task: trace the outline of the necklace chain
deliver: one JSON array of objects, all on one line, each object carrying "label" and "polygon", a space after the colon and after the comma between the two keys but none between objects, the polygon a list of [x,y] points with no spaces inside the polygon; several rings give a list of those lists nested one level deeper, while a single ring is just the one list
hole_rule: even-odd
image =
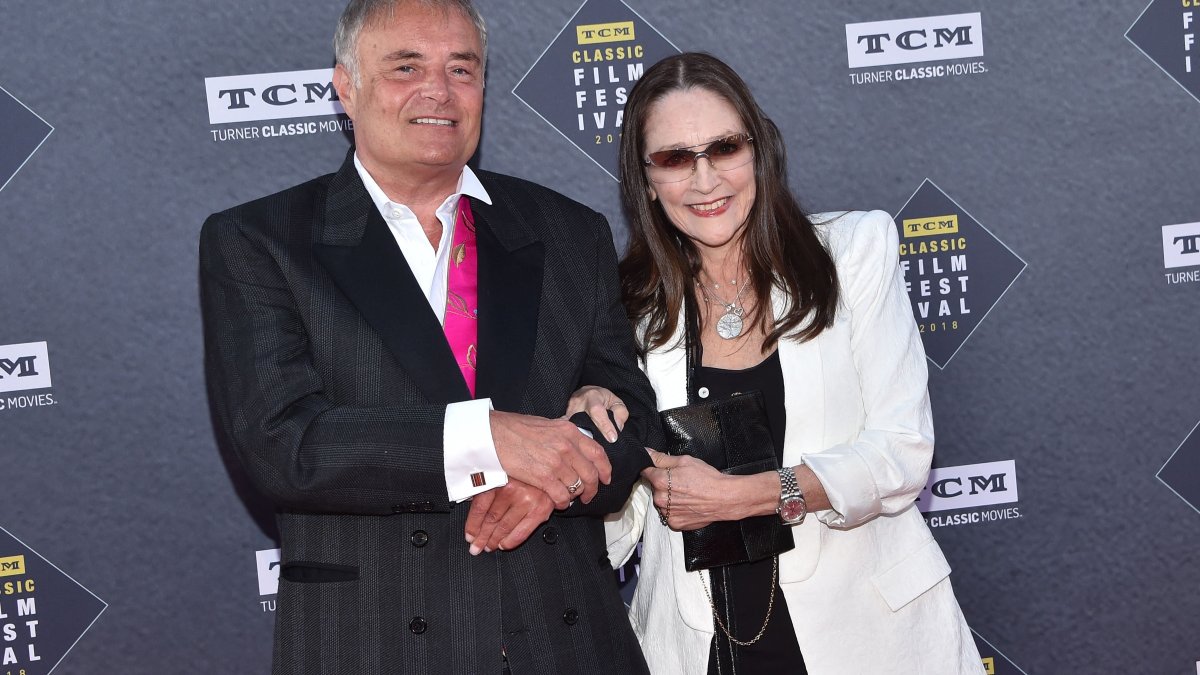
[{"label": "necklace chain", "polygon": [[[700,288],[705,299],[708,301],[728,309],[735,306],[740,306],[740,300],[748,284],[744,282],[739,286],[736,279],[731,279],[730,283],[738,288],[737,292],[733,301],[727,302],[717,293],[717,289],[721,288],[719,284],[714,283],[712,295],[709,294],[707,286],[697,278],[696,283]],[[712,298],[716,295],[716,301]]]},{"label": "necklace chain", "polygon": [[714,327],[715,332],[723,339],[730,340],[738,338],[743,333],[743,318],[745,311],[741,304],[741,298],[748,284],[748,279],[738,286],[736,278],[730,281],[739,288],[733,300],[727,302],[716,292],[720,284],[713,284],[713,293],[718,299],[714,299],[709,293],[709,289],[697,277],[696,282],[706,303],[710,303],[723,308],[724,312],[718,319]]}]

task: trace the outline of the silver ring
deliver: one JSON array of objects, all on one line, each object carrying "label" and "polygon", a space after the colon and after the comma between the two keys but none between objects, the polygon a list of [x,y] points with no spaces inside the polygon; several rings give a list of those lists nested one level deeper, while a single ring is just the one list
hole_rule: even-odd
[{"label": "silver ring", "polygon": [[566,486],[569,493],[573,495],[578,491],[583,484],[583,480],[580,476],[573,484]]}]

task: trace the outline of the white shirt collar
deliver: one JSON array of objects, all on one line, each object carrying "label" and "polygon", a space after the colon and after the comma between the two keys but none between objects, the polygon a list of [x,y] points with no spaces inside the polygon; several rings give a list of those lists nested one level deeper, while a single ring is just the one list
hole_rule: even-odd
[{"label": "white shirt collar", "polygon": [[447,292],[447,275],[449,267],[449,255],[460,196],[465,195],[491,205],[491,200],[478,178],[469,167],[464,167],[460,176],[456,192],[450,194],[436,210],[435,215],[443,226],[440,240],[433,247],[416,215],[408,206],[391,201],[362,165],[356,154],[354,158],[355,167],[376,208],[381,215],[439,322],[444,320]]},{"label": "white shirt collar", "polygon": [[[364,167],[355,152],[353,160],[355,167],[368,193],[379,212],[386,216],[392,212],[394,206],[403,206],[407,210],[408,206],[392,201]],[[463,169],[458,181],[456,191],[447,197],[445,204],[452,201],[456,202],[459,196],[464,195],[477,199],[489,205],[493,204],[490,197],[476,175],[469,166],[464,165]]]}]

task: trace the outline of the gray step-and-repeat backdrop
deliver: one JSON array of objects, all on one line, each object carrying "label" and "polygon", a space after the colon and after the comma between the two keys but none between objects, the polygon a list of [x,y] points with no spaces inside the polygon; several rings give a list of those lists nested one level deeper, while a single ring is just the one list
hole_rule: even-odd
[{"label": "gray step-and-repeat backdrop", "polygon": [[[1197,673],[1200,668],[1200,202],[1200,9],[1197,0],[1069,2],[949,0],[712,3],[690,0],[481,0],[492,40],[480,166],[544,183],[607,214],[619,247],[627,237],[613,167],[625,92],[650,63],[676,50],[709,50],[741,71],[787,138],[794,187],[809,209],[880,208],[895,214],[915,316],[926,339],[938,436],[935,467],[920,505],[953,566],[955,587],[991,673]],[[32,3],[0,2],[0,570],[0,675],[55,673],[265,673],[269,668],[277,554],[271,514],[214,443],[204,390],[197,288],[197,235],[205,215],[336,169],[348,146],[349,123],[332,99],[330,37],[341,1]]]}]

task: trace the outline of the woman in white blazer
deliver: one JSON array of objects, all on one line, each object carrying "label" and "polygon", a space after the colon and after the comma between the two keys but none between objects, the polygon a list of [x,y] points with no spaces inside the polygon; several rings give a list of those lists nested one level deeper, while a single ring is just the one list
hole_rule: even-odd
[{"label": "woman in white blazer", "polygon": [[[914,503],[928,475],[934,445],[925,359],[899,268],[897,233],[889,215],[879,211],[804,216],[787,186],[786,161],[778,130],[757,106],[744,82],[727,65],[708,55],[689,53],[666,59],[647,71],[628,97],[620,152],[623,202],[630,217],[631,245],[621,267],[624,298],[644,352],[644,366],[663,410],[688,404],[685,328],[691,320],[703,356],[692,376],[693,400],[716,394],[719,382],[782,382],[766,409],[774,431],[782,429],[781,472],[726,477],[697,459],[652,453],[657,468],[647,469],[624,510],[606,524],[610,560],[623,565],[642,539],[640,575],[629,615],[653,673],[757,672],[849,675],[890,673],[948,675],[983,672],[981,661],[950,585],[948,564]],[[775,514],[780,508],[790,524],[796,547],[741,578],[685,570],[680,531],[754,515]],[[603,391],[574,399],[573,408],[595,407]]]}]

